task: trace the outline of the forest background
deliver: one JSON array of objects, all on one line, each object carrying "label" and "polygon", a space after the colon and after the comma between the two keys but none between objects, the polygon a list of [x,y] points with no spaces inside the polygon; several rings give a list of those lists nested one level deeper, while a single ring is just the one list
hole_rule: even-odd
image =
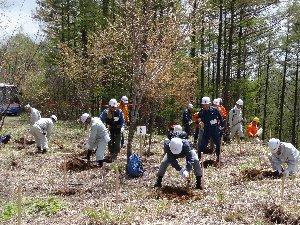
[{"label": "forest background", "polygon": [[[22,95],[21,103],[29,103],[42,111],[43,117],[55,113],[60,120],[75,120],[84,112],[89,112],[96,117],[111,98],[119,99],[124,95],[128,96],[131,104],[131,122],[129,130],[129,153],[136,125],[146,125],[149,133],[164,133],[171,122],[181,122],[182,110],[191,102],[196,108],[200,108],[200,99],[204,96],[223,98],[225,106],[230,109],[238,98],[244,99],[244,115],[249,123],[254,116],[259,116],[264,131],[263,138],[275,137],[299,146],[300,124],[299,70],[300,30],[300,1],[242,0],[188,0],[184,1],[146,0],[60,0],[37,0],[38,6],[34,17],[43,23],[45,38],[38,43],[21,32],[3,41],[0,47],[0,81],[17,85]],[[5,1],[1,1],[1,7],[5,7]]]}]

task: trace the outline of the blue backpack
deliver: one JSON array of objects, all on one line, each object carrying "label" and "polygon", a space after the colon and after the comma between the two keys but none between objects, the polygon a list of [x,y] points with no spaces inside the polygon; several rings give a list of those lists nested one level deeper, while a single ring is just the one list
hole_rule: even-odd
[{"label": "blue backpack", "polygon": [[141,159],[140,158],[136,153],[130,155],[128,165],[127,171],[128,169],[128,175],[132,177],[139,177],[143,175],[144,171]]}]

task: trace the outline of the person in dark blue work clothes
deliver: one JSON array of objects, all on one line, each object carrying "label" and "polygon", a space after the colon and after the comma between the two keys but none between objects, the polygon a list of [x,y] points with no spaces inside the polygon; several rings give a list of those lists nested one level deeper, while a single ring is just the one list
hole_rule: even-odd
[{"label": "person in dark blue work clothes", "polygon": [[211,102],[209,97],[203,97],[202,100],[201,105],[202,103],[202,108],[199,113],[199,118],[203,124],[204,125],[204,129],[202,139],[200,143],[197,144],[199,145],[198,154],[200,159],[200,155],[205,149],[210,139],[211,138],[213,142],[216,146],[216,155],[217,157],[216,162],[219,163],[220,159],[220,146],[221,138],[220,131],[222,130],[223,126],[223,121],[222,117],[219,112],[216,108],[210,107]]},{"label": "person in dark blue work clothes", "polygon": [[186,108],[183,112],[182,122],[184,129],[185,133],[186,131],[187,137],[188,138],[191,133],[191,125],[193,121],[192,118],[192,114],[193,106],[190,102],[190,104],[188,104],[187,110]]}]

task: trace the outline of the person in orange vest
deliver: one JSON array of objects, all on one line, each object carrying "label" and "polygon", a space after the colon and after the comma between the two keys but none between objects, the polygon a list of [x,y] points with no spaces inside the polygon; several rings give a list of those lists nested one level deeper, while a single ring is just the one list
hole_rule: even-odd
[{"label": "person in orange vest", "polygon": [[[130,122],[129,117],[128,102],[128,98],[127,96],[123,96],[122,95],[121,100],[118,105],[118,107],[123,112],[125,123],[125,127],[126,125],[128,126]],[[121,148],[125,147],[124,146],[124,141],[125,143],[124,136],[124,130],[123,128],[121,135]]]},{"label": "person in orange vest", "polygon": [[218,98],[219,102],[219,107],[218,108],[220,113],[224,120],[226,120],[228,115],[226,108],[223,106],[223,102],[222,98]]},{"label": "person in orange vest", "polygon": [[252,121],[253,122],[250,122],[247,126],[247,135],[251,138],[259,137],[261,135],[262,129],[259,128],[259,125],[260,121],[258,117],[254,117]]}]

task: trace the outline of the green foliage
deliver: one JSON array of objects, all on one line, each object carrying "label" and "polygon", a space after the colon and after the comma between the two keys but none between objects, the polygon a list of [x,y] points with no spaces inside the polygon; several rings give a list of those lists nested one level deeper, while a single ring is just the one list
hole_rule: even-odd
[{"label": "green foliage", "polygon": [[24,204],[30,214],[35,214],[39,213],[43,214],[47,216],[50,216],[57,213],[58,212],[64,207],[62,202],[58,199],[53,197],[51,197],[47,199],[34,199]]},{"label": "green foliage", "polygon": [[[42,214],[46,216],[50,216],[57,213],[58,212],[62,209],[64,208],[64,204],[58,199],[53,197],[50,197],[46,199],[37,198],[35,199],[26,199],[22,202],[22,206],[21,207],[23,212],[31,214],[38,214],[38,213]],[[16,216],[17,212],[17,207],[18,207],[16,203],[8,202],[8,203],[3,206],[2,205],[2,210],[0,212],[0,221],[6,221]]]},{"label": "green foliage", "polygon": [[14,216],[16,215],[17,211],[17,205],[13,203],[9,203],[5,204],[2,208],[3,208],[0,213],[0,221],[5,221],[9,220]]}]

